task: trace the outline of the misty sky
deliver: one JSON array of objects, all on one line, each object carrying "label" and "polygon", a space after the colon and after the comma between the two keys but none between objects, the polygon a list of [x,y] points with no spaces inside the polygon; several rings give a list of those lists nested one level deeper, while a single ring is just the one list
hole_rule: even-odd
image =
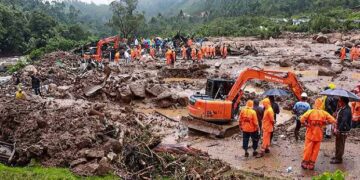
[{"label": "misty sky", "polygon": [[81,1],[90,3],[93,2],[96,4],[108,4],[112,1],[114,0],[79,0]]}]

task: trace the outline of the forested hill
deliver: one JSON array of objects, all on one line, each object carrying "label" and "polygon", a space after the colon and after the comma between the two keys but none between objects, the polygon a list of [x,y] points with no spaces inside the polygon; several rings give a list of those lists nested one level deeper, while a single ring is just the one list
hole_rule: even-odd
[{"label": "forested hill", "polygon": [[74,0],[68,1],[54,1],[32,0],[0,0],[0,56],[15,54],[30,54],[31,57],[37,57],[45,53],[60,49],[61,50],[68,50],[82,43],[112,34],[110,27],[105,25],[113,14],[106,5],[101,5],[89,4]]},{"label": "forested hill", "polygon": [[153,16],[159,13],[166,15],[173,15],[181,10],[187,13],[194,14],[198,14],[205,11],[211,12],[213,16],[237,16],[247,14],[278,16],[290,16],[302,13],[309,13],[321,10],[326,10],[339,7],[344,8],[352,8],[360,5],[360,0],[139,0],[139,10],[144,11],[148,15]]}]

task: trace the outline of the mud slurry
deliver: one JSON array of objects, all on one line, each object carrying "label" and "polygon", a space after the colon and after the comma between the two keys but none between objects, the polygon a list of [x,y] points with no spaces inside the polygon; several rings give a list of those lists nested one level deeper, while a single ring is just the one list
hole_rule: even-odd
[{"label": "mud slurry", "polygon": [[[277,99],[282,109],[277,124],[274,143],[271,148],[271,152],[262,159],[243,158],[242,135],[238,133],[223,139],[219,139],[192,132],[179,122],[180,117],[187,115],[186,98],[197,92],[204,92],[207,78],[217,78],[236,79],[240,72],[246,68],[256,66],[270,70],[295,72],[306,90],[313,100],[323,88],[332,81],[340,88],[351,89],[359,83],[359,70],[356,65],[340,64],[338,58],[333,55],[337,47],[333,44],[322,44],[312,43],[310,37],[303,35],[280,39],[260,40],[253,38],[238,38],[228,39],[229,44],[235,43],[240,47],[245,47],[250,44],[257,49],[258,53],[249,53],[245,56],[231,56],[226,59],[205,60],[205,64],[195,65],[191,62],[179,60],[174,67],[166,67],[163,61],[146,60],[118,66],[110,65],[111,73],[104,86],[89,97],[83,94],[87,87],[103,83],[107,76],[100,70],[89,67],[85,70],[80,68],[79,57],[66,52],[58,52],[47,55],[34,65],[44,86],[43,97],[32,96],[29,77],[32,67],[19,72],[20,78],[24,85],[23,89],[29,96],[29,100],[25,102],[12,100],[16,88],[11,81],[1,86],[2,95],[0,109],[1,141],[18,142],[17,157],[14,163],[18,165],[25,165],[32,159],[36,159],[43,165],[69,168],[78,175],[99,175],[111,171],[123,178],[146,178],[169,177],[177,179],[189,178],[216,179],[260,179],[268,177],[291,179],[295,178],[306,179],[323,172],[339,169],[347,171],[350,179],[356,179],[360,177],[357,145],[360,141],[360,131],[352,130],[347,142],[344,164],[337,166],[328,164],[335,148],[333,140],[323,142],[315,171],[303,171],[300,167],[303,145],[303,140],[295,144],[291,128],[294,124],[290,110],[296,100],[294,96]],[[252,80],[248,83],[241,104],[244,105],[245,101],[259,96],[268,88],[287,88],[283,85]],[[337,72],[328,76],[319,75],[319,68],[330,68]],[[161,152],[155,152],[157,146],[175,147],[182,153],[174,153],[174,149]],[[202,151],[197,155],[190,155],[189,146]],[[215,68],[215,63],[221,63],[220,68]],[[290,165],[293,171],[285,172]],[[304,135],[305,129],[302,129],[300,134]],[[217,38],[209,40],[217,42]]]}]

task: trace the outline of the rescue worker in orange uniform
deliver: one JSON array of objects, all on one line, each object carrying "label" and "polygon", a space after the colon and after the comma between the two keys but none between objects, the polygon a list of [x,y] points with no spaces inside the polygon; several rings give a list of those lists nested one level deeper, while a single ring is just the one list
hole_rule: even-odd
[{"label": "rescue worker in orange uniform", "polygon": [[227,51],[227,46],[224,44],[221,50],[222,54],[222,58],[225,59],[227,58],[228,50]]},{"label": "rescue worker in orange uniform", "polygon": [[156,53],[154,48],[152,47],[150,47],[150,52],[149,53],[152,58],[155,59],[156,57],[155,58]]},{"label": "rescue worker in orange uniform", "polygon": [[[360,102],[351,102],[352,118],[352,128],[360,128]],[[359,96],[360,96],[360,92],[354,92]]]},{"label": "rescue worker in orange uniform", "polygon": [[165,52],[166,63],[167,65],[171,64],[172,53],[171,49],[168,49],[166,53]]},{"label": "rescue worker in orange uniform", "polygon": [[264,153],[270,153],[269,146],[270,146],[270,142],[271,134],[273,131],[275,121],[274,118],[274,112],[271,106],[271,103],[269,98],[265,98],[262,102],[263,105],[265,109],[262,122],[263,140],[262,141],[261,152],[255,157],[259,158],[264,156]]},{"label": "rescue worker in orange uniform", "polygon": [[340,57],[341,61],[344,61],[346,57],[346,49],[344,45],[340,50]]},{"label": "rescue worker in orange uniform", "polygon": [[196,58],[196,49],[194,48],[192,48],[191,53],[191,57],[194,62]]},{"label": "rescue worker in orange uniform", "polygon": [[114,59],[116,64],[118,64],[120,59],[120,53],[118,50],[115,54],[115,55]]},{"label": "rescue worker in orange uniform", "polygon": [[355,44],[351,49],[350,52],[350,59],[353,61],[357,61],[360,55],[359,53],[360,53],[359,47],[358,49]]},{"label": "rescue worker in orange uniform", "polygon": [[193,45],[193,42],[191,38],[189,38],[187,42],[187,44],[189,47]]},{"label": "rescue worker in orange uniform", "polygon": [[136,51],[133,47],[133,49],[131,49],[130,56],[131,56],[131,60],[134,61],[136,58]]},{"label": "rescue worker in orange uniform", "polygon": [[138,45],[137,50],[137,57],[140,61],[141,57],[142,49],[141,45]]},{"label": "rescue worker in orange uniform", "polygon": [[198,50],[197,54],[197,58],[198,62],[203,62],[203,57],[202,50]]},{"label": "rescue worker in orange uniform", "polygon": [[215,58],[216,54],[216,50],[214,46],[211,46],[210,53],[210,55],[212,59]]},{"label": "rescue worker in orange uniform", "polygon": [[243,133],[243,148],[245,151],[245,157],[249,157],[248,149],[248,145],[250,137],[252,140],[253,156],[257,156],[258,152],[256,151],[258,146],[259,136],[258,130],[259,128],[257,116],[256,112],[253,108],[254,102],[250,100],[246,102],[246,108],[242,109],[239,115],[239,123],[240,129]]},{"label": "rescue worker in orange uniform", "polygon": [[181,48],[182,54],[182,59],[185,60],[187,55],[186,54],[186,50],[185,46],[182,46],[182,50]]},{"label": "rescue worker in orange uniform", "polygon": [[175,50],[172,50],[171,62],[172,63],[170,64],[174,66],[176,59],[176,54]]},{"label": "rescue worker in orange uniform", "polygon": [[202,46],[201,49],[203,57],[204,56],[206,56],[206,46]]},{"label": "rescue worker in orange uniform", "polygon": [[211,46],[210,45],[205,48],[206,52],[206,58],[210,59],[208,58],[210,58],[211,50]]},{"label": "rescue worker in orange uniform", "polygon": [[302,168],[305,169],[313,170],[315,166],[315,163],[317,159],[320,148],[320,145],[323,138],[323,128],[324,128],[326,124],[335,124],[336,122],[335,118],[333,117],[327,112],[321,109],[322,103],[322,99],[318,98],[315,102],[312,110],[308,110],[301,118],[300,120],[302,124],[305,124],[306,128],[307,128],[305,138],[305,142],[303,158],[301,165]]}]

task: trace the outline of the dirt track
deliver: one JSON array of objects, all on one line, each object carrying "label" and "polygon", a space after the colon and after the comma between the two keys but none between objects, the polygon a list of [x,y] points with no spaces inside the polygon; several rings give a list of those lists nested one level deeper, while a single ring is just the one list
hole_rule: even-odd
[{"label": "dirt track", "polygon": [[[199,91],[204,91],[207,78],[236,78],[243,69],[255,66],[269,70],[294,71],[313,100],[321,90],[331,82],[342,88],[352,90],[360,81],[360,63],[356,62],[352,65],[348,63],[340,64],[338,59],[334,54],[338,47],[334,44],[325,44],[313,43],[310,36],[291,35],[283,39],[259,40],[252,38],[209,38],[213,41],[223,41],[241,47],[251,45],[257,49],[258,54],[246,53],[246,56],[230,56],[226,60],[220,59],[206,60],[205,64],[197,65],[180,60],[176,64],[174,69],[165,67],[164,61],[155,61],[150,59],[118,67],[110,66],[112,71],[103,88],[89,96],[83,95],[87,88],[93,85],[101,84],[106,77],[101,71],[93,70],[81,71],[77,62],[79,57],[67,53],[59,52],[45,56],[35,67],[43,82],[44,98],[32,97],[28,75],[33,71],[31,67],[20,72],[25,92],[30,95],[31,103],[18,107],[28,110],[44,103],[48,108],[35,109],[31,112],[24,112],[18,116],[10,109],[22,102],[14,102],[12,95],[16,87],[10,82],[1,86],[1,92],[6,96],[2,98],[2,102],[7,102],[0,106],[2,119],[1,141],[19,142],[18,153],[18,164],[25,164],[32,158],[38,159],[44,165],[52,166],[71,167],[74,172],[84,175],[100,174],[109,169],[115,170],[121,177],[153,177],[152,167],[160,167],[165,164],[146,149],[150,146],[156,146],[161,135],[163,144],[186,144],[206,152],[213,158],[220,159],[234,168],[251,172],[256,176],[307,178],[322,172],[339,168],[348,172],[353,180],[360,177],[357,144],[359,131],[353,132],[345,156],[344,166],[335,166],[327,164],[334,148],[332,142],[323,143],[316,169],[313,173],[302,171],[299,167],[303,142],[294,143],[290,132],[285,131],[292,125],[290,112],[285,110],[280,114],[276,145],[272,146],[272,154],[264,159],[242,158],[241,136],[236,134],[224,139],[213,139],[200,134],[191,133],[177,120],[186,115],[187,97]],[[207,165],[193,167],[193,164],[180,164],[190,168],[178,176],[188,174],[192,176],[211,177],[219,176],[220,169],[216,169],[217,162],[212,162],[215,171],[209,172],[203,170]],[[269,87],[284,87],[283,85],[251,81],[244,91],[254,92],[258,95]],[[20,124],[9,122],[9,119],[23,120],[29,117],[26,128],[16,127]],[[288,109],[295,100],[293,96],[290,100],[279,99],[282,107]],[[163,169],[161,175],[172,175],[182,167]],[[290,166],[294,167],[292,173],[286,173],[285,169]],[[33,138],[26,136],[28,130],[35,134]],[[60,140],[52,142],[52,136],[59,136]],[[220,70],[213,66],[221,61]],[[64,153],[52,151],[60,147]],[[169,160],[183,159],[177,155]],[[61,122],[66,129],[55,124]],[[150,134],[141,135],[145,131]],[[121,144],[116,143],[122,138]],[[90,110],[96,110],[95,115]],[[115,160],[109,157],[115,155]],[[71,139],[78,143],[71,143]],[[36,126],[31,125],[36,121]],[[190,169],[195,167],[195,172]],[[192,162],[191,158],[186,162]],[[49,109],[54,111],[49,113]],[[164,115],[172,119],[165,118]]]}]

